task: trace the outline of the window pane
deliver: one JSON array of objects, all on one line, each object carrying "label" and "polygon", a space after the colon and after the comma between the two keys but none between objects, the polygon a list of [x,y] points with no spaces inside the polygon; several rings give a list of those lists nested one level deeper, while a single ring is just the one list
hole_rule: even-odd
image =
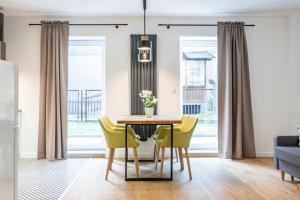
[{"label": "window pane", "polygon": [[190,85],[204,85],[205,83],[204,76],[205,78],[204,66],[204,62],[202,61],[188,61],[187,63],[186,61],[187,79],[187,84]]}]

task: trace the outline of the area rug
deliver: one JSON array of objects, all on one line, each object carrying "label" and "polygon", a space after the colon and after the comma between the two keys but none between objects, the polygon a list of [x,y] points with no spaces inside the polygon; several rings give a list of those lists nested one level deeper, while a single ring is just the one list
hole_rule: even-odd
[{"label": "area rug", "polygon": [[59,199],[66,189],[70,186],[74,179],[78,176],[80,172],[88,161],[88,159],[72,159],[50,162],[46,160],[26,159],[20,159],[18,165],[18,200],[55,200]]}]

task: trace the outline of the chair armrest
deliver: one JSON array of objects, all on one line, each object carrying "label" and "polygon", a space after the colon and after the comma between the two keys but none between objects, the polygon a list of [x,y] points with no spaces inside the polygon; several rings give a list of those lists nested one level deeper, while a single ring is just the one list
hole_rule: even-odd
[{"label": "chair armrest", "polygon": [[298,146],[299,142],[299,137],[297,136],[275,136],[274,139],[274,144],[275,148],[277,146]]},{"label": "chair armrest", "polygon": [[135,133],[135,131],[132,127],[128,127],[127,129],[128,133],[132,135],[134,137],[139,140],[141,137]]},{"label": "chair armrest", "polygon": [[[107,139],[107,144],[109,148],[124,148],[125,146],[125,142],[124,131],[114,130],[109,133],[109,137]],[[132,132],[127,132],[129,133],[127,139],[128,148],[129,147],[135,147],[139,145],[139,141],[138,140],[134,135],[130,134]]]},{"label": "chair armrest", "polygon": [[280,169],[279,166],[279,161],[276,154],[276,148],[279,146],[298,146],[299,141],[299,137],[297,136],[275,136],[274,139],[274,168],[279,170]]},{"label": "chair armrest", "polygon": [[[153,139],[161,139],[165,137],[171,133],[171,129],[170,126],[160,126],[158,129],[157,128],[153,137]],[[173,133],[178,132],[180,132],[181,129],[177,127],[173,127]]]},{"label": "chair armrest", "polygon": [[[174,141],[173,143],[174,147],[189,147],[190,141],[190,136],[189,134],[191,133],[185,132],[174,132],[173,137],[173,141]],[[166,135],[162,140],[162,144],[165,146],[170,146],[171,136],[170,134]]]},{"label": "chair armrest", "polygon": [[[129,134],[136,138],[136,139],[140,139],[140,136],[136,134],[133,128],[129,127],[127,127],[127,130],[128,134]],[[117,127],[113,128],[113,131],[117,131],[125,133],[125,127],[121,128],[120,127]]]},{"label": "chair armrest", "polygon": [[118,128],[125,128],[125,125],[123,124],[116,124],[115,127]]}]

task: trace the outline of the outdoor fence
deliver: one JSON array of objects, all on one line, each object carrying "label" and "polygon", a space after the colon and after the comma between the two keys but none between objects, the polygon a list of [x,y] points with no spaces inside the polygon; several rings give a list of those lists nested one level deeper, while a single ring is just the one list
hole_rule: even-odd
[{"label": "outdoor fence", "polygon": [[78,121],[83,122],[92,121],[96,121],[101,114],[102,96],[102,91],[100,90],[68,90],[68,120],[71,121]]},{"label": "outdoor fence", "polygon": [[[102,90],[68,90],[68,120],[73,121],[87,122],[88,121],[96,121],[101,114],[102,108]],[[200,114],[208,112],[212,113],[216,112],[216,108],[217,98],[216,89],[210,89],[197,86],[183,86],[183,104],[182,108],[183,114]]]}]

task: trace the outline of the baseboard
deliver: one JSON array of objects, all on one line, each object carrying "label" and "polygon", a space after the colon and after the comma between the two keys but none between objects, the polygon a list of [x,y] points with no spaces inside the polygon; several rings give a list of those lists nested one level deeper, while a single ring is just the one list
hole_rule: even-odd
[{"label": "baseboard", "polygon": [[[194,150],[190,150],[189,153],[190,157],[196,157],[194,158],[201,157],[218,157],[218,154],[214,151],[204,151]],[[153,158],[153,152],[149,151],[150,152],[138,152],[138,155],[140,158],[149,159]],[[257,152],[256,155],[258,158],[261,157],[268,157],[272,158],[273,156],[273,152]],[[100,152],[102,153],[92,156],[88,153],[87,155],[89,156],[82,156],[85,157],[90,157],[101,158],[109,156],[103,152]],[[122,159],[124,159],[125,156],[123,151],[120,151],[116,153],[115,158]],[[169,151],[166,151],[165,158],[169,157],[170,155]],[[133,152],[129,151],[129,156],[130,158],[133,157],[132,153]],[[83,155],[78,154],[77,156],[72,155],[71,157],[80,157]],[[185,155],[184,153],[183,151],[183,155]],[[175,155],[174,156],[175,158]]]},{"label": "baseboard", "polygon": [[[103,152],[68,152],[68,157],[71,158],[102,158],[107,157],[107,153]],[[204,151],[200,151],[190,150],[189,153],[190,157],[218,157],[218,155],[216,152]],[[149,151],[150,152],[138,152],[138,156],[142,158],[149,159],[153,158],[153,152]],[[36,153],[20,153],[20,158],[37,158],[37,157]],[[258,157],[273,157],[273,152],[257,152],[256,155]],[[124,159],[124,150],[120,152],[116,153],[115,158],[122,159]],[[165,156],[169,158],[169,151],[167,151]],[[131,151],[129,151],[129,157],[133,156]]]},{"label": "baseboard", "polygon": [[[215,151],[211,151],[193,150],[189,150],[189,156],[192,157],[196,158],[199,157],[218,157],[218,155]],[[153,159],[154,154],[155,153],[151,151],[147,152],[140,152],[138,149],[138,157],[144,159]],[[122,159],[126,158],[125,157],[124,152],[119,152],[115,154],[115,158]],[[170,156],[170,152],[168,148],[165,153],[165,158],[169,158]],[[129,151],[129,158],[132,159],[133,157],[133,155],[131,151]],[[173,155],[175,159],[175,151],[173,154]],[[183,151],[183,156],[185,156],[185,154]],[[106,156],[107,158],[107,155]]]},{"label": "baseboard", "polygon": [[273,157],[273,152],[257,152],[256,155],[258,157]]},{"label": "baseboard", "polygon": [[28,158],[26,159],[30,158],[33,159],[37,159],[37,153],[35,152],[21,152],[19,155],[20,158]]},{"label": "baseboard", "polygon": [[68,158],[105,158],[105,152],[101,151],[68,151]]}]

